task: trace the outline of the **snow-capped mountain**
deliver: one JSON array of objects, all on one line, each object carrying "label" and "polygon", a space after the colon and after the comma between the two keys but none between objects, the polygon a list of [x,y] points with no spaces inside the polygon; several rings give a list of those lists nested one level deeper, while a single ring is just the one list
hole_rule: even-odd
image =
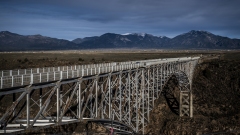
[{"label": "snow-capped mountain", "polygon": [[147,35],[149,35],[153,36],[153,35],[145,33],[127,33],[123,34],[120,34],[125,36],[128,35],[134,35],[144,37]]},{"label": "snow-capped mountain", "polygon": [[164,37],[166,38],[159,38],[159,37],[144,33],[131,33],[121,34],[108,33],[101,35],[101,36],[94,40],[91,40],[84,42],[81,43],[81,46],[85,46],[87,48],[130,48],[128,47],[133,48],[155,48],[164,47],[164,45],[166,45],[169,39],[170,38]]},{"label": "snow-capped mountain", "polygon": [[109,48],[167,48],[165,49],[172,48],[176,48],[189,49],[193,48],[198,49],[196,48],[215,49],[233,49],[240,48],[240,39],[231,39],[227,37],[218,36],[206,31],[198,31],[192,30],[192,31],[179,35],[171,39],[165,36],[154,36],[150,34],[144,33],[128,33],[122,34],[106,33],[100,36],[89,37],[83,38],[78,38],[72,41],[47,37],[39,35],[33,35],[25,36],[13,33],[6,31],[0,32],[0,51],[38,50],[49,50],[72,49]]},{"label": "snow-capped mountain", "polygon": [[221,49],[232,48],[240,48],[240,40],[238,39],[231,39],[227,37],[218,36],[206,31],[200,31],[193,30],[191,31],[177,36],[172,39],[171,39],[170,43],[171,47],[177,47],[179,46],[185,48],[203,48],[216,49],[223,48]]}]

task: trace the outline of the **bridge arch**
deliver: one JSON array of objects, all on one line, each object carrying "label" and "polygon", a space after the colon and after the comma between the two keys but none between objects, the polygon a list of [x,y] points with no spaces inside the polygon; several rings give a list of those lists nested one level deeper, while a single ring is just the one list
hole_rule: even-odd
[{"label": "bridge arch", "polygon": [[[166,100],[170,109],[176,114],[180,116],[190,116],[190,109],[192,109],[190,105],[192,104],[190,104],[192,101],[190,99],[192,93],[190,85],[191,80],[190,82],[188,75],[183,71],[179,70],[169,75],[165,85],[167,85],[169,83],[169,79],[176,78],[178,90],[176,91],[171,91],[170,88],[164,88],[162,93]],[[176,93],[174,92],[177,92],[177,96],[176,98]]]}]

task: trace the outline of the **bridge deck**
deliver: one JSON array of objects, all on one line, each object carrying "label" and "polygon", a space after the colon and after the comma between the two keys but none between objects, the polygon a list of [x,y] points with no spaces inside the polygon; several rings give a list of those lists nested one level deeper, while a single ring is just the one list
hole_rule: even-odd
[{"label": "bridge deck", "polygon": [[121,70],[130,70],[130,69],[143,67],[153,65],[164,63],[173,62],[181,62],[198,59],[198,57],[184,57],[182,58],[173,58],[165,59],[143,60],[139,61],[121,62],[104,63],[100,64],[82,65],[66,66],[58,67],[38,68],[28,69],[8,70],[4,70],[0,71],[1,75],[0,80],[0,89],[10,88],[15,87],[29,85],[39,83],[49,82],[54,81],[73,78],[100,74],[104,73],[108,73]]}]

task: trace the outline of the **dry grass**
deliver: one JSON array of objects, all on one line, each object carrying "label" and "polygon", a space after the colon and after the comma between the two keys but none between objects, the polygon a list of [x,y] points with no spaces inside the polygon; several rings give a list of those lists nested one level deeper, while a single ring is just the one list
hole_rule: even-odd
[{"label": "dry grass", "polygon": [[[196,56],[202,54],[206,54],[219,53],[223,54],[223,52],[215,51],[211,52],[207,51],[183,51],[169,50],[165,51],[161,50],[84,50],[82,51],[56,51],[34,52],[18,52],[4,53],[0,53],[0,70],[21,69],[27,68],[46,67],[58,66],[69,65],[77,65],[93,63],[97,63],[126,61],[161,58],[170,58],[177,57],[192,56]],[[227,53],[227,58],[234,58],[237,56],[232,56],[232,53]],[[239,55],[238,53],[233,53]]]}]

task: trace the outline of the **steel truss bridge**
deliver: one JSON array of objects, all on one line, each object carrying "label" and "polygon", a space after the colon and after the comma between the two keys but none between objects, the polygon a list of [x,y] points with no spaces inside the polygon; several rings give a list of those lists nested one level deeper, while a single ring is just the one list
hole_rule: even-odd
[{"label": "steel truss bridge", "polygon": [[0,133],[22,133],[40,128],[83,121],[88,120],[97,122],[108,128],[113,127],[116,132],[125,134],[144,133],[144,128],[149,122],[150,111],[154,108],[155,101],[160,95],[170,76],[176,76],[180,90],[179,115],[193,117],[192,92],[192,81],[194,69],[197,64],[200,57],[183,57],[181,58],[175,58],[147,60],[124,62],[117,62],[97,64],[41,68],[27,69],[0,71],[0,118],[1,126]]}]

